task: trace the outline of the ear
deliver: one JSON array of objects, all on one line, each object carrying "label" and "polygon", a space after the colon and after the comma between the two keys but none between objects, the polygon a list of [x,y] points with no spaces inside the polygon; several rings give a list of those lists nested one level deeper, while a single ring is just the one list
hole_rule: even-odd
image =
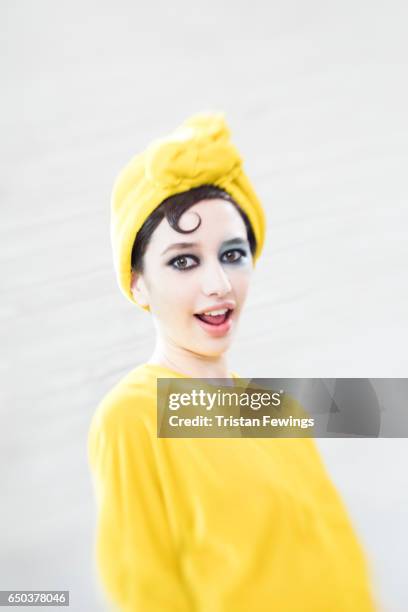
[{"label": "ear", "polygon": [[142,274],[132,271],[131,276],[131,291],[135,300],[139,304],[144,307],[149,307],[149,293],[145,282]]}]

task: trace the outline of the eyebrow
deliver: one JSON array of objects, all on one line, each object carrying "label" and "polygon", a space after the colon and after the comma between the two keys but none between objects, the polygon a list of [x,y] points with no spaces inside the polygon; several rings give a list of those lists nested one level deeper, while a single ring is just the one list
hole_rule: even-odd
[{"label": "eyebrow", "polygon": [[[168,246],[161,254],[162,255],[166,254],[168,251],[178,249],[185,249],[195,247],[199,247],[200,245],[199,243],[183,242],[175,243]],[[238,237],[236,238],[230,239],[223,242],[221,246],[223,247],[227,246],[244,245],[248,245],[248,240]]]}]

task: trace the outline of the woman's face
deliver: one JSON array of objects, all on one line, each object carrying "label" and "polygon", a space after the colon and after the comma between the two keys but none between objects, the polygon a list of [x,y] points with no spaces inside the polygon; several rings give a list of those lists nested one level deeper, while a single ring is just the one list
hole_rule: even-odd
[{"label": "woman's face", "polygon": [[181,229],[191,229],[197,226],[200,216],[201,224],[195,231],[185,234],[175,231],[164,218],[154,231],[144,256],[144,271],[142,275],[133,275],[132,288],[136,301],[149,306],[162,341],[204,356],[218,356],[229,348],[245,301],[253,268],[253,263],[245,225],[239,213],[231,203],[222,199],[202,200],[189,208],[180,218],[178,224]]}]

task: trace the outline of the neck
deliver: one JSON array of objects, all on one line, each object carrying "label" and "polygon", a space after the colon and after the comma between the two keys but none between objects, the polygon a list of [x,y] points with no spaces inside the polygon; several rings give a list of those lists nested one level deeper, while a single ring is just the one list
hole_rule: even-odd
[{"label": "neck", "polygon": [[181,347],[165,343],[158,337],[154,351],[148,362],[149,363],[163,366],[192,378],[230,378],[230,375],[225,354],[217,356],[206,356],[198,354]]}]

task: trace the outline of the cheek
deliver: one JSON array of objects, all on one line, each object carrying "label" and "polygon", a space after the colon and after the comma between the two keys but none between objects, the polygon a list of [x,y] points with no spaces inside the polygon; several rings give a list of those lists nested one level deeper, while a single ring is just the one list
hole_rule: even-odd
[{"label": "cheek", "polygon": [[244,269],[238,270],[230,274],[230,278],[233,288],[234,292],[239,300],[244,300],[247,294],[249,287],[252,275],[252,271],[249,267]]},{"label": "cheek", "polygon": [[187,278],[187,274],[182,277],[183,272],[178,274],[166,274],[161,276],[160,286],[156,286],[152,296],[152,301],[155,310],[161,319],[168,320],[174,324],[176,320],[185,320],[186,316],[191,316],[192,311],[194,313],[196,293],[195,285],[192,278]]}]

